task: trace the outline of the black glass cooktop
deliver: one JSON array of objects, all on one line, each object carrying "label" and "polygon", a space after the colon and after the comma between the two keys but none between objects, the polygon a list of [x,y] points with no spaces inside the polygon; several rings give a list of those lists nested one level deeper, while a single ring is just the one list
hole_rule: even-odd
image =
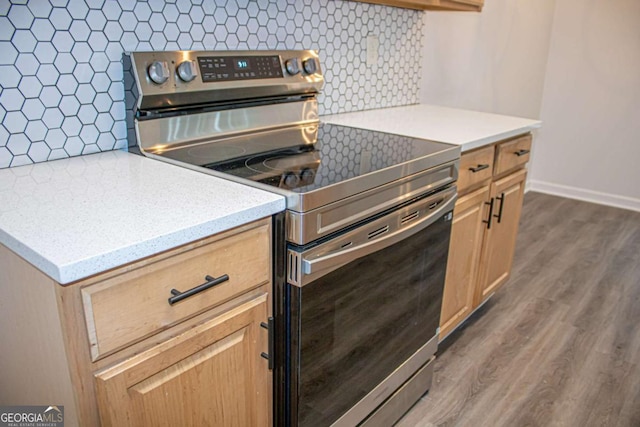
[{"label": "black glass cooktop", "polygon": [[318,125],[295,127],[232,138],[166,152],[162,156],[215,170],[227,174],[297,193],[306,193],[403,164],[450,149],[452,145],[374,131],[323,123]]}]

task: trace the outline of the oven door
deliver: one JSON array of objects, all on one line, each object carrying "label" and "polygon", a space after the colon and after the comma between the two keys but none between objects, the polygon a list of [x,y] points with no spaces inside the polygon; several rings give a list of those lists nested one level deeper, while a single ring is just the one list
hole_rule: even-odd
[{"label": "oven door", "polygon": [[357,425],[432,357],[437,347],[437,337],[451,226],[452,212],[456,197],[456,187],[451,187],[414,202],[311,248],[288,248],[288,284],[285,292],[288,311],[289,344],[288,353],[289,425],[297,426]]}]

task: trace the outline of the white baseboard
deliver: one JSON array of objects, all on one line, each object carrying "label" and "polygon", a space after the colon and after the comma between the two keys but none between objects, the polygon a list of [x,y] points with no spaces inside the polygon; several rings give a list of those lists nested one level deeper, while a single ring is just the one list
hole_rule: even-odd
[{"label": "white baseboard", "polygon": [[532,191],[569,198],[599,204],[625,209],[636,211],[640,212],[640,199],[618,195],[599,192],[580,188],[545,182],[534,180],[530,180],[525,191]]},{"label": "white baseboard", "polygon": [[524,192],[525,194],[532,190],[532,186],[530,178],[525,181],[525,187]]}]

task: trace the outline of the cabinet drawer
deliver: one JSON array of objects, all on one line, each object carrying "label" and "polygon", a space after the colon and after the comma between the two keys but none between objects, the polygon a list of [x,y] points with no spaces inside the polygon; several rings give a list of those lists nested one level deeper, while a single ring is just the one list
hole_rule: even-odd
[{"label": "cabinet drawer", "polygon": [[[152,262],[141,267],[81,289],[92,359],[96,360],[172,326],[201,312],[231,299],[247,291],[270,281],[270,227],[268,222],[260,222],[261,226],[250,229],[156,262]],[[183,292],[209,281],[205,276],[219,277],[227,274],[229,279],[171,305],[169,301],[173,289]]]},{"label": "cabinet drawer", "polygon": [[492,178],[493,172],[494,150],[493,146],[483,148],[462,154],[460,164],[460,168],[458,180],[458,191],[461,192],[477,184]]},{"label": "cabinet drawer", "polygon": [[510,170],[520,167],[529,161],[531,145],[532,145],[532,137],[530,134],[519,137],[515,139],[498,144],[496,150],[495,175],[499,175]]}]

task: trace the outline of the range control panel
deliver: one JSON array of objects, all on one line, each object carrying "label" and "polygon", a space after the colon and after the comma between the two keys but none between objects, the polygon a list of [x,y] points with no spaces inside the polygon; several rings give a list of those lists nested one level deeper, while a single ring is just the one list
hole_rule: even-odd
[{"label": "range control panel", "polygon": [[263,79],[283,77],[282,67],[279,56],[273,55],[269,56],[244,56],[240,57],[218,56],[201,56],[197,57],[199,67],[203,82],[210,82],[253,79]]},{"label": "range control panel", "polygon": [[139,93],[137,101],[137,108],[142,110],[153,109],[172,109],[199,104],[211,104],[238,100],[316,94],[321,90],[324,80],[317,50],[266,50],[244,51],[174,51],[132,52],[125,55],[125,72],[129,68],[128,61]]}]

